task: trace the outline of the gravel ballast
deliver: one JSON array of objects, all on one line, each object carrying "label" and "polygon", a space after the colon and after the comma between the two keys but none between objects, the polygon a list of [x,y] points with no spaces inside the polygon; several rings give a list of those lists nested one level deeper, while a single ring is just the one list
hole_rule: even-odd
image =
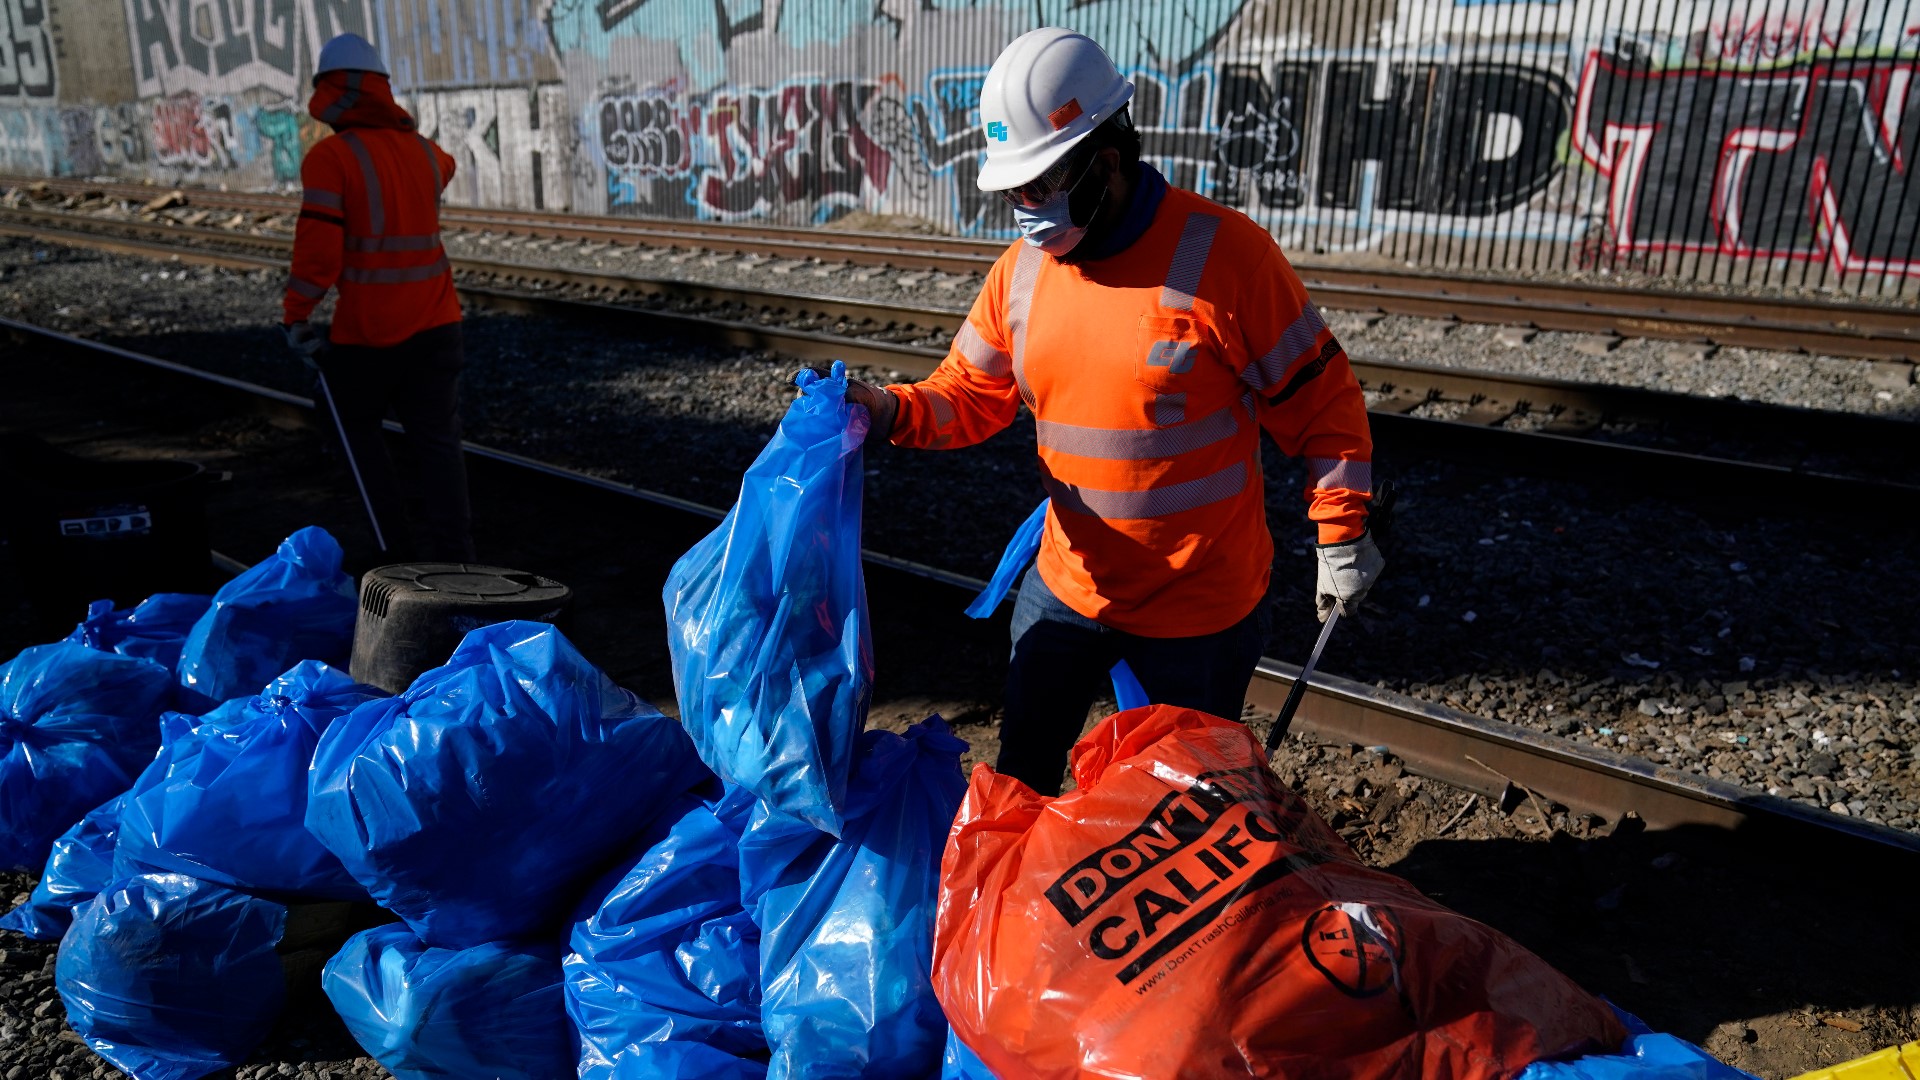
[{"label": "gravel ballast", "polygon": [[[1393,470],[1408,492],[1378,603],[1334,637],[1326,668],[1543,729],[1571,717],[1568,735],[1635,752],[1678,730],[1704,751],[1676,762],[1683,769],[1743,768],[1774,710],[1789,732],[1796,689],[1812,704],[1872,693],[1850,729],[1816,728],[1842,744],[1834,768],[1885,769],[1889,786],[1913,796],[1912,760],[1914,549],[1891,522],[1856,527],[1722,512],[1641,493],[1488,474],[1443,463],[1406,463]],[[1912,924],[1900,889],[1850,881],[1809,852],[1758,858],[1718,836],[1636,832],[1521,801],[1508,813],[1442,784],[1410,776],[1390,757],[1294,737],[1275,766],[1372,863],[1408,878],[1434,898],[1512,934],[1585,985],[1759,1076],[1786,1077],[1920,1036],[1911,996]],[[725,504],[786,403],[789,365],[751,352],[619,339],[604,329],[551,319],[472,319],[467,414],[473,438],[712,504]],[[277,339],[278,281],[0,241],[0,312],[301,392],[311,389]],[[557,574],[619,612],[579,610],[576,631],[587,654],[661,704],[658,630],[658,566],[640,557],[659,526],[518,503],[476,471],[476,510],[483,556]],[[982,574],[1037,497],[1030,419],[981,448],[943,454],[880,450],[868,460],[867,544],[888,553]],[[344,483],[326,499],[255,478],[270,450],[314,437],[245,418],[198,420],[176,396],[135,401],[134,416],[187,427],[166,452],[236,468],[235,487],[216,503],[215,542],[250,560],[309,515],[339,532],[363,562],[366,542]],[[950,642],[911,641],[882,621],[887,587],[874,597],[887,725],[911,716],[915,692],[935,707],[985,710],[996,695],[1004,644],[985,660]],[[51,948],[0,935],[0,1061],[103,1078],[109,1072],[67,1034],[58,1004],[33,1017],[51,990]],[[1268,496],[1278,543],[1274,655],[1301,660],[1312,640],[1310,535],[1299,511],[1300,472],[1269,453]],[[385,1075],[348,1042],[324,1005],[293,1013],[239,1077],[373,1077]],[[993,714],[980,710],[958,723],[976,758],[991,755]],[[88,416],[107,391],[76,387],[76,416]],[[325,488],[326,467],[309,463],[289,475]],[[0,898],[25,894],[30,877],[0,878]],[[1877,926],[1872,950],[1834,948]],[[1861,741],[1868,721],[1906,742]],[[1869,783],[1861,801],[1880,813],[1884,797]],[[1646,716],[1647,697],[1681,711]],[[1853,585],[1870,559],[1871,589]]]},{"label": "gravel ballast", "polygon": [[[1920,419],[1920,393],[1911,365],[1654,339],[1618,339],[1596,334],[1536,331],[1502,326],[1329,309],[1328,320],[1350,353],[1367,359],[1470,368],[1820,409]],[[544,243],[527,237],[450,233],[447,249],[455,256],[808,294],[840,296],[965,312],[984,281],[981,275],[920,271],[902,272],[872,266],[673,249]]]},{"label": "gravel ballast", "polygon": [[[1920,822],[1920,553],[1906,528],[1864,509],[1832,519],[1756,515],[1750,507],[1715,508],[1708,493],[1645,492],[1487,472],[1442,462],[1383,462],[1405,491],[1389,569],[1361,618],[1335,636],[1324,662],[1328,671],[1905,830]],[[599,326],[554,319],[486,316],[469,320],[465,417],[473,440],[707,504],[724,507],[786,405],[791,364],[758,352],[618,336]],[[312,392],[308,377],[277,341],[278,280],[195,267],[162,271],[146,260],[1,240],[0,311],[296,392]],[[869,456],[866,545],[884,553],[984,578],[1016,525],[1040,499],[1031,418],[1024,411],[1011,429],[978,448],[937,453],[881,448]],[[1277,611],[1269,655],[1300,660],[1311,640],[1312,535],[1301,514],[1302,471],[1266,446],[1269,513],[1278,549],[1272,591]]]}]

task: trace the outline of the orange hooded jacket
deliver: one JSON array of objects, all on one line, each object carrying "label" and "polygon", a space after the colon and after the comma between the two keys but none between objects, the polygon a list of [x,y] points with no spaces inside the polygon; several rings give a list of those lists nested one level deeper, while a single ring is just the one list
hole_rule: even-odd
[{"label": "orange hooded jacket", "polygon": [[1018,240],[999,258],[942,365],[925,382],[887,388],[900,398],[893,443],[932,448],[972,446],[1009,426],[1023,401],[1035,415],[1042,480],[1051,500],[1036,566],[1049,589],[1073,610],[1120,630],[1151,638],[1198,636],[1224,630],[1244,618],[1267,592],[1274,547],[1265,516],[1258,434],[1263,428],[1287,454],[1308,459],[1308,511],[1324,544],[1356,539],[1364,530],[1372,446],[1364,398],[1343,352],[1272,237],[1252,219],[1191,192],[1169,187],[1146,233],[1114,256],[1082,264],[1064,263]]},{"label": "orange hooded jacket", "polygon": [[303,195],[284,310],[286,323],[304,322],[329,289],[337,286],[340,294],[329,336],[334,344],[384,347],[398,344],[422,331],[461,320],[461,312],[439,233],[439,198],[455,172],[455,160],[415,130],[413,118],[394,101],[387,77],[371,72],[335,71],[321,77],[308,107],[311,114],[337,132],[315,145],[302,162]]}]

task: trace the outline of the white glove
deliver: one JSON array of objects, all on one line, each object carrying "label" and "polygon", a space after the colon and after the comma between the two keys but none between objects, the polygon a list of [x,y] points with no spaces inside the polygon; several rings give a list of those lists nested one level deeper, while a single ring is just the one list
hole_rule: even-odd
[{"label": "white glove", "polygon": [[308,322],[303,321],[291,324],[283,324],[282,328],[288,347],[294,351],[307,366],[318,368],[318,355],[327,347],[327,340],[317,333]]},{"label": "white glove", "polygon": [[1324,622],[1337,607],[1343,617],[1354,614],[1384,566],[1384,560],[1370,534],[1364,532],[1359,538],[1346,542],[1318,545],[1316,550],[1318,562],[1316,593],[1316,605],[1319,621]]}]

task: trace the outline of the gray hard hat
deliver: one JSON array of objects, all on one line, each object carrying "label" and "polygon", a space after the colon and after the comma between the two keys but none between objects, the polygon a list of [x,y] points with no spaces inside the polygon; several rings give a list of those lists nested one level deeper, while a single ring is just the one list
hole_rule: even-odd
[{"label": "gray hard hat", "polygon": [[340,34],[329,41],[320,50],[313,76],[316,86],[321,75],[338,70],[374,72],[384,76],[391,75],[375,47],[360,35],[349,32]]}]

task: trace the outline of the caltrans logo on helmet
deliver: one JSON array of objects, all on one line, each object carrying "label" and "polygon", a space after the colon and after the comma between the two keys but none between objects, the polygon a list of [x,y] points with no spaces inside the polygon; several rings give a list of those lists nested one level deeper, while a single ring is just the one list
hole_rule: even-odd
[{"label": "caltrans logo on helmet", "polygon": [[998,121],[992,121],[987,126],[987,135],[992,139],[1004,142],[1009,139],[1008,130],[1004,122]]}]

